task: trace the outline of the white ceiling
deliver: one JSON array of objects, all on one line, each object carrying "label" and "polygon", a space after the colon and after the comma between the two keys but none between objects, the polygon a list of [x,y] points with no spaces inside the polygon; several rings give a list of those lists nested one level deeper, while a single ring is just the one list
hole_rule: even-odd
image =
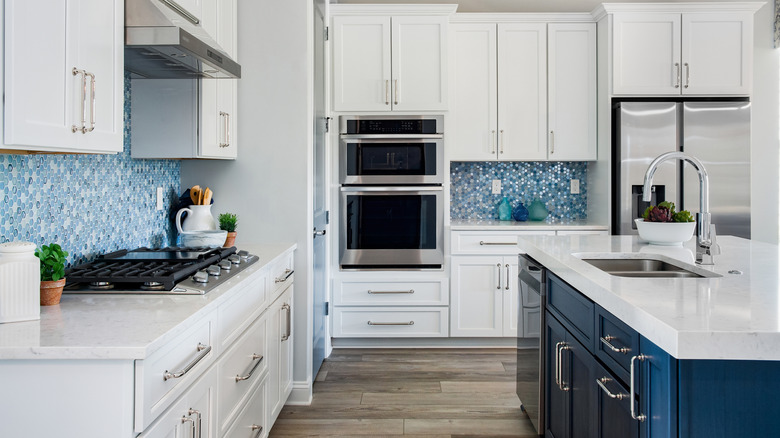
[{"label": "white ceiling", "polygon": [[[406,0],[331,0],[330,3],[351,4],[459,4],[457,12],[590,12],[598,5],[606,2],[602,0],[426,0],[422,1]],[[640,2],[651,3],[657,3],[656,1],[640,0],[621,0],[615,2],[626,3],[636,3]],[[727,0],[713,0],[717,1],[729,1]],[[676,1],[668,1],[674,3]]]}]

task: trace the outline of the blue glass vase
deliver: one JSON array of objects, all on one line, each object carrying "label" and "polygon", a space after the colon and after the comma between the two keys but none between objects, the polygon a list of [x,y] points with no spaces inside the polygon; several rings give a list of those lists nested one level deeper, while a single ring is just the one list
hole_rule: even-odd
[{"label": "blue glass vase", "polygon": [[544,204],[537,198],[530,204],[528,209],[529,211],[529,219],[532,221],[540,221],[544,220],[547,216],[548,212]]},{"label": "blue glass vase", "polygon": [[498,212],[499,220],[506,221],[511,220],[512,216],[512,209],[510,204],[507,198],[503,197],[502,201],[498,205]]},{"label": "blue glass vase", "polygon": [[521,201],[512,211],[512,217],[517,221],[526,221],[529,216],[529,211]]}]

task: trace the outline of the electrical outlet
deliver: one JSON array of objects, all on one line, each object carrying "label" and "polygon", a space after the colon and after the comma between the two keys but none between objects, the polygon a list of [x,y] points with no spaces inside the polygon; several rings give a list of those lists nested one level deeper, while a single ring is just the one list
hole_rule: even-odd
[{"label": "electrical outlet", "polygon": [[492,194],[501,194],[502,188],[501,184],[501,180],[492,180]]},{"label": "electrical outlet", "polygon": [[579,194],[580,192],[580,183],[579,179],[574,179],[570,180],[570,188],[571,194]]},{"label": "electrical outlet", "polygon": [[162,187],[157,187],[156,192],[156,210],[159,211],[163,210],[163,191]]}]

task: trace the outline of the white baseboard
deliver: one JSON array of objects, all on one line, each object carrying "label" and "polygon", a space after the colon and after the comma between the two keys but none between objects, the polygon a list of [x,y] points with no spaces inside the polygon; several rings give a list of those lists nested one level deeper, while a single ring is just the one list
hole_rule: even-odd
[{"label": "white baseboard", "polygon": [[294,381],[292,391],[285,404],[288,405],[310,405],[312,401],[312,382],[302,381]]}]

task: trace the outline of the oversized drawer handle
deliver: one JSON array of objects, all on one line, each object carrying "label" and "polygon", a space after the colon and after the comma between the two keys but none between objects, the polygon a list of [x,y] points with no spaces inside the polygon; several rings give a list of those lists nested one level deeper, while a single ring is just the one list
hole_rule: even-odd
[{"label": "oversized drawer handle", "polygon": [[407,291],[380,291],[368,290],[367,293],[370,294],[413,294],[416,292],[412,289],[411,289]]},{"label": "oversized drawer handle", "polygon": [[610,341],[617,339],[615,336],[607,335],[600,338],[601,342],[614,352],[619,353],[626,354],[632,350],[627,347],[621,347],[619,348],[612,345]]},{"label": "oversized drawer handle", "polygon": [[200,352],[185,368],[178,372],[172,373],[166,370],[163,376],[165,381],[174,378],[179,378],[183,376],[188,372],[207,355],[210,353],[212,346],[207,346],[199,342],[196,350]]},{"label": "oversized drawer handle", "polygon": [[645,355],[632,356],[630,363],[630,413],[632,418],[641,422],[645,421],[647,417],[641,413],[637,414],[637,411],[635,405],[635,401],[636,397],[634,397],[635,391],[634,385],[635,383],[635,360],[643,361],[649,357]]},{"label": "oversized drawer handle", "polygon": [[409,326],[414,325],[414,321],[404,322],[375,322],[369,321],[366,323],[370,326]]},{"label": "oversized drawer handle", "polygon": [[275,279],[275,283],[282,283],[288,280],[290,276],[292,276],[294,272],[294,270],[287,268],[284,272],[283,276],[277,277]]},{"label": "oversized drawer handle", "polygon": [[195,428],[195,422],[193,422],[193,429],[198,433],[193,433],[193,438],[202,438],[202,417],[201,413],[197,410],[190,408],[188,411],[188,415],[191,416],[195,414],[197,418],[197,428]]},{"label": "oversized drawer handle", "polygon": [[257,438],[261,436],[263,432],[263,427],[259,425],[255,424],[252,424],[250,428],[253,431],[257,431],[254,437],[252,438]]},{"label": "oversized drawer handle", "polygon": [[291,307],[289,304],[285,303],[282,305],[282,309],[286,311],[286,330],[285,334],[281,336],[281,341],[286,341],[290,338],[291,334]]},{"label": "oversized drawer handle", "polygon": [[614,399],[621,400],[627,396],[627,394],[619,393],[615,394],[611,393],[605,384],[613,380],[607,377],[602,377],[601,379],[597,379],[596,382],[601,389],[611,398]]},{"label": "oversized drawer handle", "polygon": [[478,243],[482,246],[517,246],[517,242],[489,242],[481,241]]},{"label": "oversized drawer handle", "polygon": [[258,360],[257,362],[250,370],[246,375],[242,376],[236,375],[235,379],[236,381],[237,382],[250,379],[257,367],[262,363],[262,362],[264,358],[262,355],[254,354],[252,354],[251,359],[253,361]]}]

